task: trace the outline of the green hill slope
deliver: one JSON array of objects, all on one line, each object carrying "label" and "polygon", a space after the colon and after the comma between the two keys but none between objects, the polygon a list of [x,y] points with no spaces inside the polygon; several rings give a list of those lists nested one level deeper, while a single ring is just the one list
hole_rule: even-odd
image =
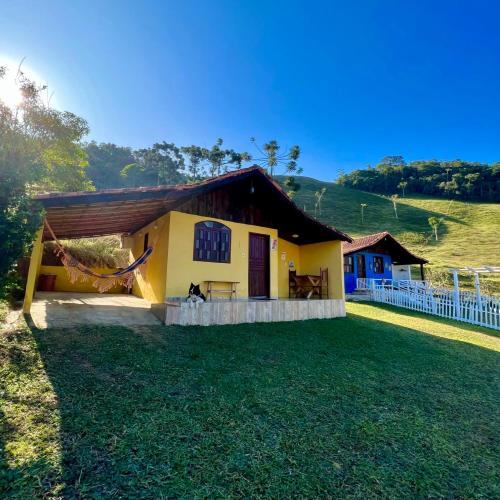
[{"label": "green hill slope", "polygon": [[[298,180],[302,188],[295,198],[295,202],[309,213],[314,215],[315,192],[323,187],[327,189],[322,201],[321,214],[317,214],[318,219],[339,229],[354,237],[386,230],[390,232],[414,252],[430,261],[429,268],[435,279],[443,279],[448,268],[453,267],[488,265],[500,265],[500,204],[474,203],[455,201],[451,202],[444,199],[411,196],[399,199],[398,206],[398,219],[395,218],[392,201],[384,196],[355,190],[301,176]],[[434,241],[428,221],[430,216],[443,217],[445,222],[439,227],[439,241]],[[482,280],[489,289],[493,283],[500,284],[500,276],[489,276]],[[367,203],[364,225],[361,221],[360,203]]]}]

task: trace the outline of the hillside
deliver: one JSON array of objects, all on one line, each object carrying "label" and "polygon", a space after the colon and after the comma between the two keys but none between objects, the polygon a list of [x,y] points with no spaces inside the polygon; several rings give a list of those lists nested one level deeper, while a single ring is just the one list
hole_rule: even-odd
[{"label": "hillside", "polygon": [[[317,215],[318,219],[339,229],[354,237],[386,230],[398,238],[412,251],[430,261],[429,268],[435,279],[443,279],[447,268],[454,267],[485,265],[500,265],[500,204],[476,203],[457,201],[451,202],[445,199],[412,196],[399,199],[398,205],[398,219],[395,218],[392,201],[384,196],[355,190],[305,177],[297,178],[302,188],[294,199],[296,203],[314,216],[315,192],[325,186],[327,190],[322,200],[322,213]],[[439,230],[439,241],[433,240],[428,220],[430,216],[444,217],[444,221]],[[500,275],[481,278],[488,289],[493,283],[500,284]],[[361,223],[360,203],[366,203],[364,224]]]}]

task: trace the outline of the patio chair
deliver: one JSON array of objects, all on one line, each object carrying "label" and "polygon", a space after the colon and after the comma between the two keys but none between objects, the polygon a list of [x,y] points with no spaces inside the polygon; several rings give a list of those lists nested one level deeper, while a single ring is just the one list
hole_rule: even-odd
[{"label": "patio chair", "polygon": [[323,299],[327,299],[329,294],[328,285],[328,268],[320,268],[320,298]]}]

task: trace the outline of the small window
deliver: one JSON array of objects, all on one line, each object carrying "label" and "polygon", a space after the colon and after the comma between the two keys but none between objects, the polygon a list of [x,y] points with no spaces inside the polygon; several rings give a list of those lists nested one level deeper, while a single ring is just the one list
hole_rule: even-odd
[{"label": "small window", "polygon": [[144,237],[143,246],[143,252],[145,252],[147,250],[149,242],[149,233],[145,233]]},{"label": "small window", "polygon": [[347,273],[353,273],[354,271],[354,261],[353,256],[344,256],[344,272]]},{"label": "small window", "polygon": [[378,256],[374,256],[373,259],[373,267],[374,273],[379,274],[383,274],[384,270],[384,266],[383,257]]},{"label": "small window", "polygon": [[219,222],[211,221],[205,221],[195,224],[195,230],[193,260],[198,261],[202,261],[230,263],[231,239],[231,232],[229,228]]}]

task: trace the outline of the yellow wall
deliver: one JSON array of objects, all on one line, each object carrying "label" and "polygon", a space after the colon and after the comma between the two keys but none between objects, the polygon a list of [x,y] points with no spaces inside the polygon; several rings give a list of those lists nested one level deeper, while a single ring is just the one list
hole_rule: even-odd
[{"label": "yellow wall", "polygon": [[[279,238],[278,249],[278,266],[279,270],[278,275],[279,298],[289,298],[289,270],[296,270],[299,275],[300,273],[300,246]],[[290,263],[294,262],[294,267],[290,267]]]},{"label": "yellow wall", "polygon": [[153,246],[153,252],[149,258],[145,267],[141,266],[136,273],[136,278],[132,290],[134,295],[141,297],[152,303],[163,303],[165,299],[166,281],[168,254],[169,238],[170,213],[161,217],[136,233],[129,239],[132,261],[140,257],[144,250],[144,235],[149,232],[148,240],[148,244]]},{"label": "yellow wall", "polygon": [[[133,288],[133,293],[153,303],[163,303],[166,298],[186,297],[190,282],[202,284],[202,290],[207,291],[203,282],[208,280],[221,282],[228,281],[238,281],[237,290],[238,298],[248,298],[248,267],[249,233],[265,234],[278,242],[277,248],[270,250],[270,290],[272,298],[287,298],[289,293],[288,282],[289,262],[293,261],[298,274],[319,274],[320,267],[329,267],[329,297],[339,299],[344,297],[343,278],[343,265],[341,241],[334,241],[300,246],[277,238],[277,230],[173,211],[164,216],[132,236],[129,240],[134,260],[142,253],[144,233],[148,232],[150,245],[160,236],[144,273],[137,278]],[[223,223],[231,229],[231,263],[224,263],[193,261],[194,227],[198,221],[213,220]]]},{"label": "yellow wall", "polygon": [[[248,267],[249,233],[257,233],[269,235],[271,240],[277,238],[277,230],[256,226],[243,224],[202,216],[192,215],[174,211],[170,213],[170,233],[168,255],[166,297],[186,297],[190,282],[200,283],[206,280],[235,281],[241,282],[237,285],[237,297],[242,298],[248,297]],[[218,263],[193,261],[194,229],[195,223],[205,220],[214,220],[222,223],[231,229],[231,263]],[[278,249],[270,249],[270,293],[273,298],[278,297]]]},{"label": "yellow wall", "polygon": [[[57,276],[55,283],[55,291],[66,292],[91,293],[98,293],[98,289],[92,285],[92,278],[84,282],[79,280],[74,283],[70,282],[68,274],[66,270],[63,266],[51,266],[41,265],[38,275],[43,274],[53,274]],[[122,293],[125,288],[121,285],[115,285],[109,290],[104,293]],[[102,268],[92,268],[92,270],[98,273],[111,273],[116,271],[116,269]]]},{"label": "yellow wall", "polygon": [[300,246],[300,268],[297,274],[314,274],[318,275],[321,267],[328,268],[328,278],[329,298],[338,299],[344,299],[344,285],[342,245],[342,241],[331,241]]}]

